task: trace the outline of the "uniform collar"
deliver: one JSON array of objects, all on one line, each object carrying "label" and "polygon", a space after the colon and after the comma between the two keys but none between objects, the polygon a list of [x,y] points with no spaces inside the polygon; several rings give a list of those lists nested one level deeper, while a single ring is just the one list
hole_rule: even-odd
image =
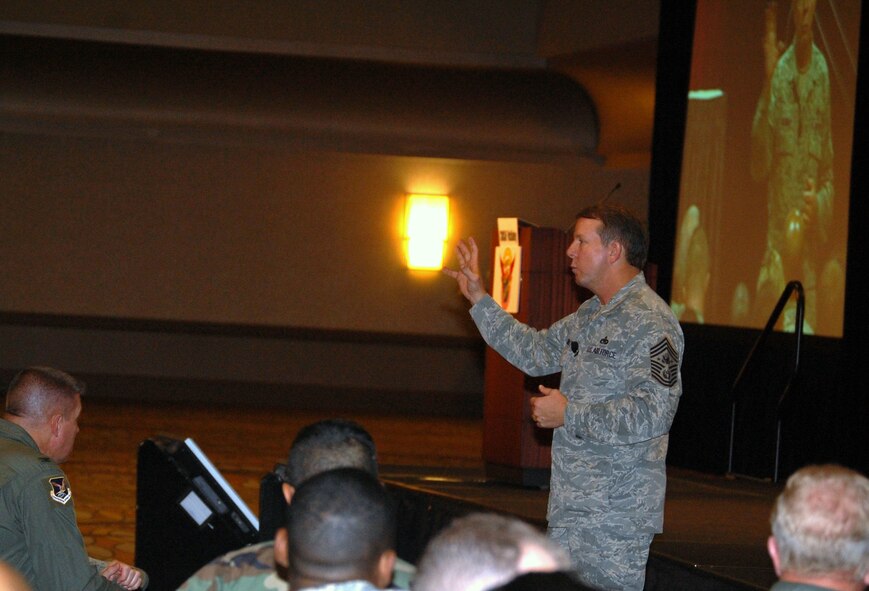
[{"label": "uniform collar", "polygon": [[619,289],[606,305],[603,305],[599,297],[595,296],[594,299],[596,306],[598,312],[605,312],[614,309],[631,293],[637,291],[646,285],[644,274],[640,271],[624,285]]},{"label": "uniform collar", "polygon": [[26,430],[22,427],[8,420],[0,418],[0,434],[3,438],[17,442],[27,446],[39,452],[40,451],[37,444]]}]

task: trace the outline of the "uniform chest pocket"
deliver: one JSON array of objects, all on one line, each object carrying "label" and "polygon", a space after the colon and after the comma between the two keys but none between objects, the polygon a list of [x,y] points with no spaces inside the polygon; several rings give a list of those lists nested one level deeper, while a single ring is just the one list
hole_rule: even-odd
[{"label": "uniform chest pocket", "polygon": [[581,378],[591,391],[599,392],[605,396],[611,396],[623,381],[623,374],[620,361],[618,359],[618,354],[611,350],[598,347],[588,347],[581,355]]}]

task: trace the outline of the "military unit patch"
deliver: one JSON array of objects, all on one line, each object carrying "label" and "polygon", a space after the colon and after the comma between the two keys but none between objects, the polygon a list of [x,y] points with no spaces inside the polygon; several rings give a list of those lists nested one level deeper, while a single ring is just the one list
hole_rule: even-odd
[{"label": "military unit patch", "polygon": [[71,490],[64,476],[58,476],[49,479],[49,482],[52,488],[50,494],[51,499],[65,505],[72,497]]},{"label": "military unit patch", "polygon": [[676,384],[678,376],[678,353],[667,337],[663,337],[656,345],[651,348],[650,353],[651,373],[654,378],[663,385],[667,387],[672,387]]}]

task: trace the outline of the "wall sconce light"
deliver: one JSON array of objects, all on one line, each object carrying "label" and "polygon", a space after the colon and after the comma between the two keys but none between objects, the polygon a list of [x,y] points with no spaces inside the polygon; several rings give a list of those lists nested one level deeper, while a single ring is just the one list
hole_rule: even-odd
[{"label": "wall sconce light", "polygon": [[418,270],[438,270],[442,268],[444,245],[448,236],[449,220],[449,197],[444,195],[409,194],[406,199],[405,216],[405,234],[407,261],[408,268]]}]

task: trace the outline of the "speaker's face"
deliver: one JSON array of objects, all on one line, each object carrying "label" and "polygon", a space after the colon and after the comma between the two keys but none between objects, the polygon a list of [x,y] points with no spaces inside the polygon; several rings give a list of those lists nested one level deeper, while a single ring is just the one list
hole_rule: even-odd
[{"label": "speaker's face", "polygon": [[577,284],[595,293],[597,288],[601,286],[606,276],[609,251],[608,246],[603,244],[599,231],[603,224],[597,219],[580,218],[576,222],[574,230],[573,240],[568,248],[566,253],[570,260],[570,268],[573,273]]}]

